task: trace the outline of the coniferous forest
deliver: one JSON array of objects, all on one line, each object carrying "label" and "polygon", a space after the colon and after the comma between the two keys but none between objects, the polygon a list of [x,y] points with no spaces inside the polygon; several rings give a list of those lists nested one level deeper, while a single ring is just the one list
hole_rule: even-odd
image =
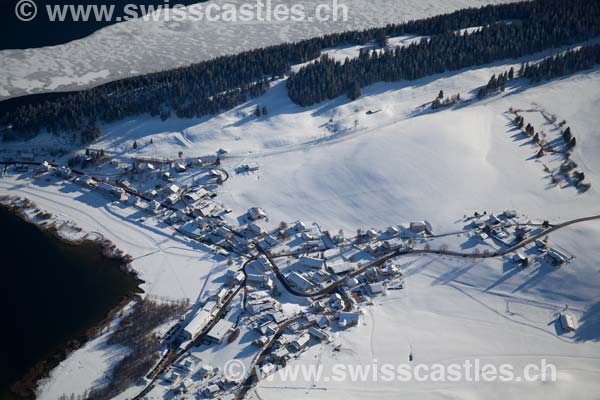
[{"label": "coniferous forest", "polygon": [[383,51],[363,51],[356,59],[346,59],[344,63],[324,56],[316,62],[303,67],[299,72],[288,80],[289,97],[296,103],[303,106],[311,105],[327,99],[331,99],[345,93],[350,94],[350,88],[356,84],[362,87],[378,82],[385,81],[411,80],[434,74],[487,63],[501,59],[518,57],[553,47],[574,43],[591,38],[600,34],[600,1],[577,0],[573,1],[537,1],[530,4],[531,9],[525,18],[490,24],[470,34],[463,34],[451,31],[431,36],[411,45]]},{"label": "coniferous forest", "polygon": [[[0,103],[0,125],[13,127],[4,137],[9,139],[33,135],[45,129],[53,133],[64,131],[75,132],[83,142],[89,142],[99,135],[98,124],[145,113],[167,119],[172,114],[184,118],[204,116],[232,108],[268,90],[270,79],[281,76],[293,65],[319,57],[322,49],[334,46],[364,44],[374,40],[381,44],[388,37],[408,34],[425,35],[430,37],[410,46],[377,52],[362,52],[358,58],[341,63],[325,57],[304,67],[288,80],[289,97],[296,103],[305,106],[346,93],[356,99],[360,94],[360,88],[376,82],[418,78],[432,74],[488,63],[495,60],[520,56],[552,47],[579,42],[600,35],[600,0],[535,0],[535,1],[486,6],[478,9],[468,9],[430,18],[361,31],[352,31],[268,47],[222,57],[181,68],[114,81],[91,89],[67,93],[48,98],[33,96]],[[454,31],[472,26],[484,26],[471,34],[461,34]]]}]

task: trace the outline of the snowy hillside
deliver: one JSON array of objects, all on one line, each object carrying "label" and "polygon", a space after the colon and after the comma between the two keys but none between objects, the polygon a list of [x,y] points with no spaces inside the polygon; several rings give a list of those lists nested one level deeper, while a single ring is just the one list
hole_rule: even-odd
[{"label": "snowy hillside", "polygon": [[[345,97],[304,109],[292,103],[286,95],[285,82],[280,81],[265,95],[216,117],[197,120],[172,119],[163,123],[155,119],[137,118],[109,125],[103,129],[106,133],[95,146],[114,150],[123,155],[130,154],[133,140],[141,144],[135,153],[147,156],[172,156],[182,150],[186,156],[203,155],[225,147],[230,153],[223,161],[232,169],[247,161],[256,161],[262,168],[253,174],[233,174],[225,190],[231,207],[239,213],[257,204],[269,211],[273,227],[283,220],[313,220],[332,230],[383,227],[391,220],[400,221],[423,218],[444,230],[451,229],[454,219],[477,210],[518,208],[534,218],[545,219],[578,217],[582,210],[600,211],[597,205],[600,165],[595,155],[600,144],[595,111],[599,104],[600,73],[596,70],[526,88],[519,88],[485,100],[435,112],[421,110],[420,106],[433,100],[441,89],[448,94],[460,93],[465,98],[474,96],[473,90],[485,84],[491,75],[519,65],[521,59],[452,74],[440,75],[410,82],[376,84],[366,89],[359,100],[350,103]],[[592,189],[583,195],[572,189],[552,188],[540,162],[535,160],[535,148],[514,135],[509,108],[528,109],[536,105],[565,120],[582,139],[573,156],[592,182]],[[257,104],[268,108],[269,115],[258,118],[253,116]],[[527,114],[525,118],[543,128],[543,119]],[[577,101],[564,102],[574,91],[578,93]],[[523,60],[544,57],[540,54]]]},{"label": "snowy hillside", "polygon": [[[401,1],[385,0],[366,2],[359,0],[345,0],[349,13],[348,21],[326,22],[320,23],[316,21],[276,23],[257,22],[232,23],[197,21],[145,21],[141,19],[118,23],[102,29],[86,38],[57,46],[35,49],[0,51],[0,99],[33,93],[80,88],[120,78],[186,65],[226,54],[234,54],[244,50],[313,37],[328,33],[385,25],[444,13],[467,7],[473,7],[494,3],[509,2],[505,0],[450,0],[441,2],[433,0],[420,1],[406,0]],[[280,3],[304,5],[306,10],[311,10],[322,1],[315,0],[285,1]],[[227,1],[217,0],[218,3],[243,4],[241,0]]]}]

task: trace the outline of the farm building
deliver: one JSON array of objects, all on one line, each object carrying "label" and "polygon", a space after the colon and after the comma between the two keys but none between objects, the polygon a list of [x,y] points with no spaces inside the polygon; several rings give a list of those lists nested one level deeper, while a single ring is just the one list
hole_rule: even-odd
[{"label": "farm building", "polygon": [[249,218],[252,220],[257,220],[266,217],[266,213],[261,208],[257,207],[253,207],[249,209],[247,213]]},{"label": "farm building", "polygon": [[263,231],[262,227],[255,223],[251,223],[247,225],[249,231],[257,235],[260,235]]},{"label": "farm building", "polygon": [[301,265],[311,268],[316,269],[320,269],[324,267],[324,260],[322,259],[311,257],[306,256],[302,256],[299,261]]},{"label": "farm building", "polygon": [[311,336],[315,337],[317,340],[321,341],[325,341],[329,340],[329,336],[327,333],[320,329],[313,327],[309,327],[308,332]]},{"label": "farm building", "polygon": [[173,184],[171,185],[170,185],[166,188],[167,192],[172,193],[170,194],[175,194],[179,193],[180,189],[177,185]]},{"label": "farm building", "polygon": [[567,331],[575,331],[576,329],[574,318],[570,314],[564,313],[560,315],[560,322],[563,329]]},{"label": "farm building", "polygon": [[225,320],[219,320],[215,325],[208,333],[206,337],[209,341],[221,344],[224,340],[232,330],[234,326],[232,322]]},{"label": "farm building", "polygon": [[426,221],[412,221],[414,222],[410,222],[409,228],[411,232],[418,233],[427,233],[431,234],[432,232],[431,225]]},{"label": "farm building", "polygon": [[293,272],[288,275],[288,279],[292,284],[292,285],[301,290],[306,291],[311,288],[311,284],[309,281],[299,274],[295,272]]},{"label": "farm building", "polygon": [[550,248],[547,253],[548,260],[550,261],[552,265],[558,266],[563,264],[567,262],[568,261],[568,257],[564,254],[558,250],[553,248]]},{"label": "farm building", "polygon": [[305,333],[298,337],[290,343],[290,347],[296,352],[297,352],[305,348],[308,344],[311,336],[309,334]]},{"label": "farm building", "polygon": [[183,330],[183,335],[186,340],[192,340],[196,338],[202,331],[206,326],[211,316],[210,313],[203,310],[200,310],[192,320],[186,326]]},{"label": "farm building", "polygon": [[353,326],[358,324],[360,314],[356,312],[349,312],[339,311],[338,316],[339,326],[343,328]]}]

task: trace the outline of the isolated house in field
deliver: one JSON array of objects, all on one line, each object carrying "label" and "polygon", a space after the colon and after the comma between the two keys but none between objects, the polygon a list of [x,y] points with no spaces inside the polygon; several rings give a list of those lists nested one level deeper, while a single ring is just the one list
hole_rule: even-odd
[{"label": "isolated house in field", "polygon": [[563,329],[567,331],[571,332],[576,330],[576,327],[574,319],[571,315],[566,313],[562,313],[560,316],[560,323]]},{"label": "isolated house in field", "polygon": [[301,265],[302,265],[309,268],[316,269],[322,269],[324,266],[324,260],[322,259],[316,258],[314,257],[302,256],[299,261]]},{"label": "isolated house in field", "polygon": [[249,209],[247,213],[249,218],[252,220],[257,220],[266,217],[266,213],[261,208],[257,207],[253,207]]}]

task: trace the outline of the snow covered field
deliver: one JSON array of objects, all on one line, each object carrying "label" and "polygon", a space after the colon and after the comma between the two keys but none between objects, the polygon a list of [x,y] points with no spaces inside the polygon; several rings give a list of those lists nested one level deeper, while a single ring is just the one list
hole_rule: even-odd
[{"label": "snow covered field", "polygon": [[[447,96],[460,92],[462,99],[471,99],[488,78],[537,55],[521,60],[513,60],[408,82],[382,83],[363,89],[362,97],[351,103],[345,97],[300,109],[288,99],[284,81],[279,81],[264,95],[218,116],[187,120],[173,118],[164,122],[144,116],[102,126],[103,136],[92,146],[115,152],[115,157],[142,156],[175,157],[180,150],[185,157],[202,156],[223,147],[229,151],[220,164],[231,176],[218,190],[218,200],[234,210],[225,219],[234,226],[249,207],[259,206],[268,213],[266,225],[274,228],[282,221],[314,221],[335,233],[342,227],[351,236],[356,229],[379,228],[421,219],[430,221],[436,234],[463,230],[465,215],[514,209],[534,220],[557,222],[600,213],[600,118],[600,68],[532,86],[519,84],[481,101],[469,101],[435,112],[421,106],[433,100],[441,89]],[[405,363],[411,350],[417,363],[446,363],[474,358],[519,366],[544,358],[558,366],[558,383],[380,383],[322,382],[290,388],[290,382],[263,382],[247,396],[258,399],[293,398],[542,398],[594,398],[600,390],[600,329],[598,318],[600,223],[594,220],[551,233],[550,242],[576,257],[567,265],[556,269],[543,265],[528,269],[516,268],[503,258],[482,261],[426,255],[400,258],[407,288],[376,298],[374,306],[364,308],[360,326],[335,334],[334,342],[342,351],[333,351],[333,345],[318,345],[291,363],[320,363],[326,366],[336,363]],[[108,202],[96,193],[83,194],[55,181],[44,185],[12,178],[1,178],[0,193],[27,197],[59,218],[73,221],[85,231],[99,232],[132,257],[149,294],[195,300],[219,285],[219,278],[227,268],[223,260],[201,245],[185,240],[149,217],[143,224],[134,210]],[[516,133],[507,110],[540,108],[567,121],[578,141],[572,156],[593,186],[586,192],[553,186],[535,156],[536,147]],[[88,369],[86,360],[110,356],[94,354],[97,344],[94,340],[63,362],[39,391],[42,399],[52,399],[66,391],[79,391],[98,380],[107,364],[96,362]],[[565,334],[556,323],[557,314],[567,304],[581,324],[576,333]],[[2,144],[3,150],[47,146],[49,137],[42,135],[27,143]],[[235,174],[238,165],[256,161],[259,171]],[[523,114],[538,129],[550,130],[542,119]],[[268,107],[268,115],[257,118],[252,114],[257,105]],[[462,242],[449,235],[446,243],[453,249]],[[357,49],[338,49],[333,52],[352,54]]]},{"label": "snow covered field", "polygon": [[[360,0],[345,0],[338,3],[347,5],[349,12],[348,21],[324,22],[311,21],[278,23],[257,21],[245,23],[190,21],[176,22],[133,20],[115,24],[102,29],[83,39],[57,46],[34,49],[0,51],[0,99],[33,93],[80,88],[95,85],[120,78],[187,65],[226,54],[234,54],[245,50],[318,36],[324,34],[384,25],[450,12],[467,7],[476,7],[487,4],[509,2],[505,0],[446,0],[442,2],[434,0],[377,0],[373,3]],[[283,0],[272,3],[301,4],[308,10],[314,10],[316,5],[324,2],[320,0]],[[214,0],[218,3],[245,4],[242,0]]]},{"label": "snow covered field", "polygon": [[[376,84],[364,90],[360,100],[351,103],[344,97],[304,109],[292,103],[286,95],[285,82],[280,81],[266,94],[234,109],[214,117],[197,120],[172,119],[162,124],[157,119],[137,118],[105,126],[105,134],[95,146],[114,150],[123,155],[131,154],[133,139],[138,141],[137,153],[148,156],[173,156],[181,150],[186,157],[208,154],[222,147],[231,153],[222,161],[232,170],[240,164],[255,161],[261,166],[258,172],[232,175],[221,195],[237,215],[256,205],[268,211],[273,227],[281,221],[305,220],[318,222],[332,231],[385,226],[392,222],[427,219],[440,231],[453,231],[455,219],[478,210],[496,211],[514,207],[537,219],[566,219],[599,212],[598,195],[600,164],[596,155],[600,144],[596,111],[600,103],[600,71],[596,70],[526,88],[508,89],[504,94],[439,112],[421,111],[420,106],[434,99],[441,89],[448,95],[460,92],[463,98],[474,97],[473,90],[485,84],[492,74],[519,67],[519,62],[510,61],[485,67],[408,82]],[[574,149],[573,157],[593,184],[589,192],[582,194],[571,188],[561,189],[553,187],[539,162],[534,159],[536,148],[515,136],[508,108],[529,109],[533,103],[565,120],[582,142]],[[257,118],[252,115],[257,104],[268,108],[269,115]],[[539,121],[535,129],[549,129]],[[524,116],[535,124],[534,117]],[[368,115],[368,110],[380,112]]]}]

